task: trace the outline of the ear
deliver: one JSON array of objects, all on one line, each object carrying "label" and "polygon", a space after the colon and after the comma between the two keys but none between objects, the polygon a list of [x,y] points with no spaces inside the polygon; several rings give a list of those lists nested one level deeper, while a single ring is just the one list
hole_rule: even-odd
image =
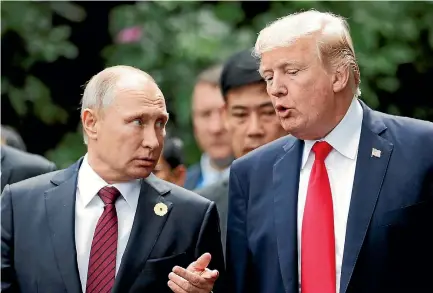
[{"label": "ear", "polygon": [[185,166],[184,165],[180,165],[178,166],[172,170],[173,178],[173,183],[179,186],[183,187],[186,179],[187,170]]},{"label": "ear", "polygon": [[336,93],[342,91],[347,85],[349,81],[350,75],[351,75],[349,66],[341,66],[336,69],[336,70],[333,76],[333,91]]},{"label": "ear", "polygon": [[87,108],[83,111],[83,113],[81,119],[82,121],[83,129],[87,135],[88,139],[91,140],[97,140],[98,128],[98,123],[100,118],[95,110]]}]

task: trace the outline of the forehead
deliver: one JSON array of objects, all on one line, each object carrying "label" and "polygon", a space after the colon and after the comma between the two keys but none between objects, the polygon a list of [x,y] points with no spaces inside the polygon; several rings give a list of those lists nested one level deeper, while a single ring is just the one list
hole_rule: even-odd
[{"label": "forehead", "polygon": [[297,39],[291,46],[277,48],[264,52],[261,57],[260,68],[261,73],[267,70],[287,64],[296,64],[312,62],[318,60],[317,49],[316,42],[314,38],[310,37],[306,38]]},{"label": "forehead", "polygon": [[127,111],[139,111],[144,108],[150,115],[150,112],[166,112],[166,108],[164,96],[158,87],[154,82],[149,81],[145,81],[141,84],[134,84],[127,81],[120,86],[115,92],[115,96],[112,106],[118,110]]},{"label": "forehead", "polygon": [[200,82],[194,87],[193,98],[193,108],[197,110],[212,108],[219,108],[224,105],[224,101],[221,92],[218,86],[208,83]]}]

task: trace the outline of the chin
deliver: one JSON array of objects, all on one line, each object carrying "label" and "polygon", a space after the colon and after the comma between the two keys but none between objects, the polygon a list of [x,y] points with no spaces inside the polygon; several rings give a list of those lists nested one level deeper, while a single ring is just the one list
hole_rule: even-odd
[{"label": "chin", "polygon": [[154,169],[148,168],[136,168],[138,169],[132,170],[129,172],[129,176],[134,179],[141,179],[146,178],[150,175],[153,170]]}]

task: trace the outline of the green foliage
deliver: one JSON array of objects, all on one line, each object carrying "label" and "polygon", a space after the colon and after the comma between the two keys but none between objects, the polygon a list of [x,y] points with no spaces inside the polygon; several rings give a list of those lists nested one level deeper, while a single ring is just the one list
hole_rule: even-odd
[{"label": "green foliage", "polygon": [[[377,92],[395,93],[400,86],[396,73],[399,66],[408,63],[414,64],[420,73],[432,68],[431,57],[426,54],[425,45],[420,42],[421,35],[427,35],[429,50],[433,49],[433,2],[418,2],[348,1],[344,2],[304,1],[270,2],[270,9],[260,13],[252,19],[247,19],[240,2],[231,1],[214,3],[199,2],[146,1],[130,5],[120,5],[111,11],[109,30],[115,42],[100,53],[106,58],[106,66],[121,64],[132,65],[148,72],[155,78],[165,95],[171,114],[176,114],[176,131],[185,141],[188,163],[196,162],[200,154],[195,144],[191,128],[190,98],[195,80],[200,71],[213,64],[221,62],[236,51],[253,46],[258,32],[271,21],[290,13],[312,8],[322,11],[329,11],[344,16],[349,23],[358,61],[360,65],[362,98],[373,108],[383,107],[390,113],[397,114],[406,112],[393,102],[378,98]],[[69,40],[70,28],[66,26],[52,27],[52,15],[57,14],[75,21],[83,20],[86,13],[78,6],[68,2],[2,2],[1,35],[12,32],[17,33],[23,40],[27,55],[14,57],[15,65],[28,71],[37,62],[53,62],[62,56],[73,59],[77,56],[78,50]],[[20,116],[28,115],[30,110],[45,124],[66,123],[68,115],[62,108],[52,102],[49,89],[34,76],[28,75],[23,85],[12,84],[2,71],[1,89]],[[61,167],[67,166],[85,151],[79,126],[75,133],[66,134],[55,150],[50,151],[47,155]],[[130,26],[142,31],[138,42],[123,43],[118,41],[118,34]],[[433,109],[418,107],[410,116],[425,119],[433,119]]]},{"label": "green foliage", "polygon": [[[72,59],[76,58],[79,50],[68,40],[71,32],[69,26],[52,26],[52,17],[56,13],[72,21],[80,21],[84,19],[86,13],[79,6],[66,2],[59,3],[11,1],[2,3],[1,12],[1,37],[8,33],[17,33],[23,41],[27,54],[23,56],[14,56],[16,61],[14,65],[28,72],[36,62],[52,63],[60,57]],[[50,91],[39,79],[31,75],[27,75],[23,85],[15,85],[2,73],[1,79],[2,95],[5,94],[10,101],[13,108],[19,116],[29,115],[29,110],[44,123],[49,125],[67,122],[68,114],[65,110],[52,102]],[[68,162],[67,158],[76,158],[78,154],[78,148],[72,149],[60,144],[58,150],[50,152],[49,156],[61,166]],[[71,138],[75,134],[67,134],[65,138],[67,144],[73,144]]]},{"label": "green foliage", "polygon": [[211,64],[221,62],[235,52],[252,45],[254,38],[254,34],[252,30],[245,28],[241,30],[235,28],[235,24],[242,20],[244,16],[239,4],[233,3],[219,3],[216,8],[196,2],[139,2],[134,5],[125,5],[115,8],[110,16],[111,22],[110,30],[114,39],[125,28],[137,26],[142,30],[142,37],[137,43],[115,44],[108,47],[103,53],[107,60],[107,66],[118,64],[132,65],[148,72],[155,78],[165,95],[169,109],[177,118],[177,128],[181,130],[180,134],[185,142],[189,162],[196,161],[199,155],[190,128],[190,99],[193,83],[199,72]]},{"label": "green foliage", "polygon": [[[104,54],[107,60],[107,65],[124,64],[132,65],[142,69],[154,76],[164,92],[170,107],[177,115],[177,127],[186,143],[188,162],[195,162],[199,155],[191,132],[190,117],[190,98],[196,75],[206,66],[221,61],[238,50],[253,46],[257,33],[271,21],[291,13],[312,8],[321,11],[328,11],[341,15],[346,18],[351,28],[351,32],[361,70],[361,82],[362,97],[373,109],[380,106],[377,91],[395,92],[399,87],[399,81],[396,76],[397,69],[401,64],[408,63],[416,64],[420,72],[427,69],[418,40],[422,31],[426,31],[430,37],[430,45],[433,49],[433,4],[424,2],[359,2],[355,1],[339,2],[308,1],[272,2],[269,10],[259,14],[252,21],[245,20],[245,15],[239,2],[220,2],[213,6],[196,2],[171,2],[140,2],[134,5],[123,5],[112,10],[110,30],[114,38],[124,27],[139,26],[143,31],[143,37],[136,43],[117,43],[107,48]],[[413,113],[413,117],[425,119],[433,112],[420,108]],[[397,106],[393,105],[388,108],[390,113],[401,113]]]}]

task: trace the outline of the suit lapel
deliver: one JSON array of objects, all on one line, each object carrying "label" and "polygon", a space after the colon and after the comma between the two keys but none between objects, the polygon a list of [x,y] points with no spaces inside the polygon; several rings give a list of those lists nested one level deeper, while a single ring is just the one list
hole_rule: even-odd
[{"label": "suit lapel", "polygon": [[46,212],[50,231],[50,235],[52,242],[57,262],[57,266],[61,274],[68,293],[81,293],[81,284],[78,271],[75,243],[75,204],[78,169],[82,160],[58,174],[52,179],[52,183],[57,186],[45,192]]},{"label": "suit lapel", "polygon": [[[163,181],[158,179],[152,174],[147,179],[143,180],[141,187],[137,209],[132,229],[125,252],[122,258],[121,264],[116,279],[114,287],[112,292],[128,292],[142,269],[150,254],[170,214],[172,203],[164,198],[163,196],[171,190],[167,186]],[[159,216],[155,213],[154,208],[157,203],[164,203],[167,207],[167,212],[164,216]]]},{"label": "suit lapel", "polygon": [[274,166],[273,172],[274,202],[274,220],[276,232],[278,252],[278,258],[280,261],[280,268],[285,289],[285,292],[298,292],[298,276],[297,237],[297,202],[298,194],[299,176],[303,146],[303,142],[292,137],[288,143],[284,147],[284,154],[277,162]]},{"label": "suit lapel", "polygon": [[347,225],[343,260],[340,285],[340,292],[345,293],[352,275],[371,220],[387,169],[393,146],[389,141],[379,135],[386,131],[386,127],[381,119],[370,109],[365,104],[361,102],[364,112],[363,122],[358,152],[357,162],[352,193]]}]

